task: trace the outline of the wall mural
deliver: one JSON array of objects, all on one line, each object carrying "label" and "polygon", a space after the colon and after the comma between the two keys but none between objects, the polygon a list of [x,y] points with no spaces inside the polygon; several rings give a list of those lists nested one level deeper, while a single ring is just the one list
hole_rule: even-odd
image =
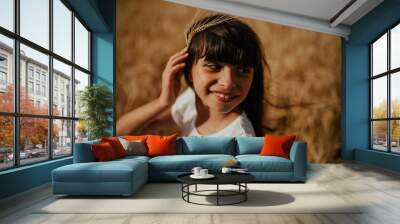
[{"label": "wall mural", "polygon": [[[317,163],[340,162],[341,134],[340,130],[341,96],[341,41],[340,37],[239,17],[238,19],[248,25],[259,37],[268,66],[264,66],[263,81],[263,95],[259,102],[262,106],[261,125],[263,133],[280,134],[293,134],[308,144],[308,161]],[[162,75],[170,57],[186,47],[185,30],[191,25],[194,16],[199,10],[195,8],[158,0],[117,0],[117,81],[117,99],[116,103],[117,121],[117,132],[123,133],[125,119],[130,112],[142,108],[145,113],[149,110],[142,107],[159,98],[162,85]],[[132,134],[152,134],[191,133],[171,123],[143,130],[138,127],[135,131],[127,131]],[[220,90],[215,86],[220,102],[234,101],[238,95],[221,95]],[[207,126],[200,122],[200,113],[196,122],[199,132],[207,133]],[[183,76],[180,79],[180,93],[184,92],[188,85]],[[228,67],[242,73],[242,67]],[[192,80],[196,89],[196,81]],[[197,96],[196,100],[200,100],[201,96]],[[182,52],[179,56],[185,57]]]}]

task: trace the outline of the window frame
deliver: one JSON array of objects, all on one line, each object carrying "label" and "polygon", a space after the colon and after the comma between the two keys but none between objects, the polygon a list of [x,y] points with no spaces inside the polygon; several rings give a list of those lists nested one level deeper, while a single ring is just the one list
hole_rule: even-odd
[{"label": "window frame", "polygon": [[[75,127],[79,117],[75,117],[75,108],[72,106],[70,116],[53,115],[53,78],[54,74],[53,63],[53,58],[71,67],[71,91],[72,95],[71,104],[74,105],[75,101],[75,69],[87,74],[89,78],[88,86],[91,86],[93,81],[91,64],[92,66],[91,56],[92,42],[91,44],[92,31],[80,16],[72,8],[65,0],[59,0],[67,9],[71,11],[71,16],[70,20],[71,24],[71,59],[67,59],[53,51],[53,25],[54,21],[53,14],[53,0],[48,0],[49,6],[49,50],[20,35],[20,0],[13,0],[14,19],[14,32],[0,26],[0,35],[13,39],[13,52],[12,69],[14,81],[14,99],[13,112],[6,112],[0,111],[0,116],[11,117],[13,121],[13,153],[14,157],[13,166],[0,168],[0,172],[17,168],[73,156],[75,139]],[[46,115],[21,113],[20,108],[20,77],[20,45],[22,44],[48,56],[49,60],[48,65],[48,78],[45,89],[45,93],[48,97],[48,111]],[[47,147],[48,155],[41,160],[37,162],[21,164],[20,157],[20,118],[43,118],[47,119],[48,125]],[[57,156],[53,155],[54,149],[53,144],[53,122],[58,120],[67,121],[71,121],[71,153],[67,155]],[[75,63],[75,18],[81,23],[88,32],[88,70]],[[32,80],[28,71],[25,78],[27,83],[30,79],[35,84],[42,83],[41,74],[39,71],[39,80],[36,80],[36,70],[34,67],[33,74]],[[27,72],[31,65],[27,64]],[[42,94],[37,95],[42,97]]]},{"label": "window frame", "polygon": [[[375,151],[384,152],[398,155],[400,152],[392,152],[392,121],[400,121],[400,117],[393,117],[391,109],[392,104],[391,93],[392,88],[391,83],[392,76],[399,72],[400,72],[400,67],[391,69],[391,30],[397,26],[400,26],[400,21],[397,21],[388,28],[374,39],[368,44],[369,50],[369,113],[369,149]],[[387,103],[386,108],[387,112],[385,118],[373,118],[373,81],[377,79],[382,77],[386,77],[387,96]],[[385,35],[387,33],[387,53],[386,51],[387,59],[386,71],[382,73],[374,75],[373,72],[373,44]],[[386,143],[386,151],[374,148],[374,143],[373,122],[376,121],[387,121],[386,128],[386,136],[387,134]]]}]

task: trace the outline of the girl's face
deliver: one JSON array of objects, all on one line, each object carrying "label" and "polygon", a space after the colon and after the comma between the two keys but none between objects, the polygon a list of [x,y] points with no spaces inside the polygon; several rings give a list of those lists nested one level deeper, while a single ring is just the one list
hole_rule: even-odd
[{"label": "girl's face", "polygon": [[203,58],[201,58],[192,66],[192,70],[190,74],[190,78],[192,81],[194,90],[202,102],[204,106],[208,107],[212,110],[217,112],[228,113],[237,108],[240,104],[247,97],[254,75],[254,69],[252,68],[211,61],[207,61]]}]

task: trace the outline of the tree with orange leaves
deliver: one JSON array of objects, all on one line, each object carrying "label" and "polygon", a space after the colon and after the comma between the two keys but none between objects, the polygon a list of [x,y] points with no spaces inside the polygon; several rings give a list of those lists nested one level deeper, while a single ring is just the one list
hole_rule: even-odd
[{"label": "tree with orange leaves", "polygon": [[[48,118],[43,118],[21,117],[20,120],[20,148],[24,149],[26,145],[34,145],[39,144],[46,145],[48,137]],[[5,148],[13,148],[13,116],[0,116],[0,126],[2,127],[0,130],[0,147]],[[47,115],[48,106],[36,105],[30,100],[27,92],[24,87],[20,87],[20,105],[21,113],[26,114],[36,114]],[[14,103],[14,99],[13,95],[14,89],[12,83],[6,87],[6,92],[0,94],[0,111],[5,112],[13,112]],[[55,125],[53,129],[53,138],[58,137],[59,133],[59,128]],[[57,114],[60,112],[55,108],[54,113]]]}]

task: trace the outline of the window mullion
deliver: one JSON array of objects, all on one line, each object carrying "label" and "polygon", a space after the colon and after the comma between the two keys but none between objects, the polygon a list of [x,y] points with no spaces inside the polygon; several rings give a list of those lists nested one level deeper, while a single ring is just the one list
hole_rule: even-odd
[{"label": "window mullion", "polygon": [[[53,158],[53,127],[53,117],[52,119],[53,113],[53,99],[52,95],[53,83],[53,59],[52,55],[49,55],[49,62],[48,81],[49,85],[48,86],[48,92],[49,92],[48,96],[49,108],[48,112],[50,117],[48,121],[48,145],[49,159]],[[49,0],[49,48],[50,52],[53,52],[53,0]]]},{"label": "window mullion", "polygon": [[[76,12],[72,11],[71,20],[72,25],[71,34],[72,35],[71,42],[71,47],[72,45],[71,52],[72,65],[71,68],[71,89],[72,93],[71,110],[71,117],[76,118],[75,115],[75,23],[74,19],[75,17],[75,13]],[[71,145],[72,155],[74,154],[75,132],[76,121],[74,119],[71,123],[72,127],[71,134]]]},{"label": "window mullion", "polygon": [[[14,166],[19,166],[20,162],[19,148],[20,148],[20,119],[19,117],[15,115],[20,113],[20,106],[19,104],[20,98],[20,46],[19,39],[15,37],[14,42],[14,61],[13,65],[14,77],[14,113],[15,111],[14,120],[14,130],[13,128],[14,133],[13,137],[14,141]],[[20,1],[16,0],[14,2],[14,30],[18,36],[20,32],[20,21],[19,17]]]},{"label": "window mullion", "polygon": [[[391,115],[391,74],[390,72],[387,76],[387,103],[387,114],[388,118],[389,118],[393,117]],[[391,62],[390,53],[391,49],[390,40],[391,39],[390,36],[391,35],[390,28],[387,34],[387,71],[390,71],[390,60]],[[387,126],[388,146],[388,152],[391,152],[391,125],[392,121],[388,119]]]}]

